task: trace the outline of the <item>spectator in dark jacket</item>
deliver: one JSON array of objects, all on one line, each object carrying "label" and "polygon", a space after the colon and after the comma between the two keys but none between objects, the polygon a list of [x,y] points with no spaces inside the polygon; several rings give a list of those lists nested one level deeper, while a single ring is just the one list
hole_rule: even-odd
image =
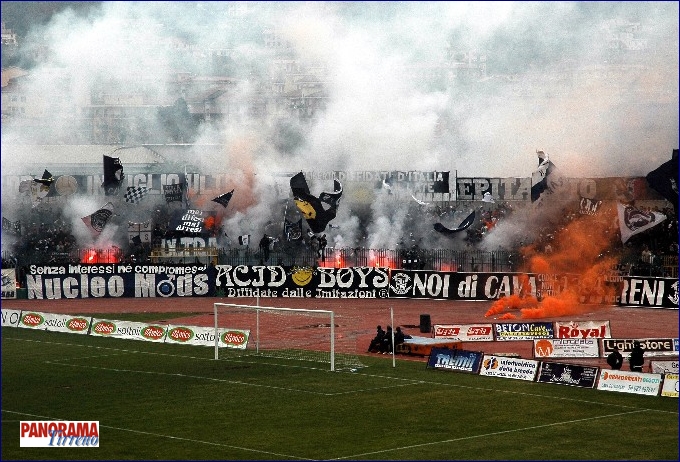
[{"label": "spectator in dark jacket", "polygon": [[367,352],[374,352],[372,353],[380,352],[382,347],[386,332],[382,329],[381,325],[378,325],[376,331],[376,335],[371,341],[370,345]]},{"label": "spectator in dark jacket", "polygon": [[617,370],[621,369],[623,362],[623,358],[619,350],[618,346],[614,346],[612,352],[608,355],[607,360],[608,365],[613,369]]},{"label": "spectator in dark jacket", "polygon": [[387,330],[384,337],[381,347],[381,353],[384,354],[392,353],[393,343],[392,345],[393,337],[392,326],[387,326]]},{"label": "spectator in dark jacket", "polygon": [[644,350],[642,349],[639,341],[635,340],[634,345],[629,357],[630,370],[636,372],[642,372],[644,363]]}]

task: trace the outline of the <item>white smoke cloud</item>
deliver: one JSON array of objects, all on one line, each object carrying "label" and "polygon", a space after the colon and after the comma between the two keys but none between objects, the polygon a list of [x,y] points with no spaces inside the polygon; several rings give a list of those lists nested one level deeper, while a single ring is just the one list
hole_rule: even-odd
[{"label": "white smoke cloud", "polygon": [[[178,91],[171,84],[178,72],[212,76],[212,62],[205,57],[208,49],[230,49],[233,77],[239,81],[230,99],[241,120],[204,128],[189,159],[169,159],[177,164],[188,163],[206,172],[218,170],[230,173],[236,194],[221,224],[232,239],[244,233],[259,237],[269,222],[283,222],[279,199],[273,192],[273,172],[348,170],[447,170],[468,177],[528,177],[535,165],[535,149],[544,149],[567,177],[642,176],[667,159],[671,149],[678,146],[678,4],[669,2],[612,2],[602,3],[558,2],[104,2],[84,16],[67,9],[55,15],[49,23],[32,29],[27,41],[41,40],[49,46],[48,60],[32,71],[27,92],[51,92],[54,81],[48,71],[71,76],[68,92],[59,96],[84,105],[98,88],[132,85],[151,100],[173,104]],[[327,107],[312,125],[288,121],[284,132],[281,122],[248,120],[248,103],[259,91],[250,75],[269,75],[269,53],[261,32],[275,27],[301,64],[325,67],[324,88],[328,94]],[[352,185],[347,183],[334,228],[328,228],[329,246],[393,247],[412,231],[426,244],[461,245],[458,239],[444,239],[431,231],[435,217],[420,215],[410,200],[396,201],[378,192],[371,208],[352,208]],[[487,80],[473,85],[454,78],[444,86],[428,87],[407,72],[420,65],[435,66],[445,62],[449,52],[486,54]],[[638,53],[613,53],[607,44],[614,22],[637,24],[645,47]],[[74,223],[101,204],[83,204],[74,199],[65,210]],[[87,126],[68,126],[55,114],[55,133],[68,140],[69,131],[82,130]],[[2,128],[3,145],[18,136],[9,125]],[[202,143],[224,145],[216,156],[200,149]],[[152,132],[163,131],[162,123],[151,116],[145,123]],[[136,209],[135,221],[139,221],[140,210],[154,211],[160,204],[152,201]],[[328,185],[309,180],[312,192],[332,189]],[[502,244],[494,239],[501,227],[486,237],[489,247]],[[454,226],[460,215],[448,216],[446,226]],[[3,171],[16,160],[2,158]],[[3,213],[14,207],[3,197]]]}]

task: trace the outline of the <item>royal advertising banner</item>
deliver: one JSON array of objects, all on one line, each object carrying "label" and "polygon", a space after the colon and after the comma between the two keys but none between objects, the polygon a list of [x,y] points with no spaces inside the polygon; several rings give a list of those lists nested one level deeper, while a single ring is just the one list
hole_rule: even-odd
[{"label": "royal advertising banner", "polygon": [[609,321],[555,321],[555,338],[566,339],[571,339],[580,338],[584,339],[589,338],[593,339],[604,338],[611,338],[611,330]]},{"label": "royal advertising banner", "polygon": [[482,364],[479,375],[498,377],[530,381],[534,380],[538,370],[539,362],[534,360],[515,358],[493,355],[488,355],[484,354]]},{"label": "royal advertising banner", "polygon": [[599,390],[611,391],[656,396],[659,394],[662,380],[662,374],[631,372],[620,370],[615,370],[603,369],[600,372],[597,388]]}]

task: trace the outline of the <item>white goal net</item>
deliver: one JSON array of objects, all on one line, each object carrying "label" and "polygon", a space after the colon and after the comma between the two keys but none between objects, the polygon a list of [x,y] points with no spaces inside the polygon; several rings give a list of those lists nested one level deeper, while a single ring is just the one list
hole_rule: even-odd
[{"label": "white goal net", "polygon": [[[336,315],[333,311],[256,306],[236,304],[214,303],[215,339],[215,358],[251,355],[283,359],[327,363],[332,371],[364,367],[357,354],[357,332],[355,318]],[[245,342],[229,342],[232,337],[239,337],[240,341],[245,334]]]}]

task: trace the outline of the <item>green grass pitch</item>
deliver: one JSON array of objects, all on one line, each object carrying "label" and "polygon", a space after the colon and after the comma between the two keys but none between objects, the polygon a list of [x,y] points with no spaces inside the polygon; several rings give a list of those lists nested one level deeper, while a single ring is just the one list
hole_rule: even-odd
[{"label": "green grass pitch", "polygon": [[[366,367],[354,372],[330,371],[327,365],[253,357],[213,360],[213,348],[153,343],[2,327],[2,460],[154,460],[571,460],[678,460],[678,399],[642,396],[428,369],[423,362],[398,359],[394,368],[388,357],[363,357]],[[23,420],[98,420],[100,424],[100,448],[19,448],[19,422]]]}]

